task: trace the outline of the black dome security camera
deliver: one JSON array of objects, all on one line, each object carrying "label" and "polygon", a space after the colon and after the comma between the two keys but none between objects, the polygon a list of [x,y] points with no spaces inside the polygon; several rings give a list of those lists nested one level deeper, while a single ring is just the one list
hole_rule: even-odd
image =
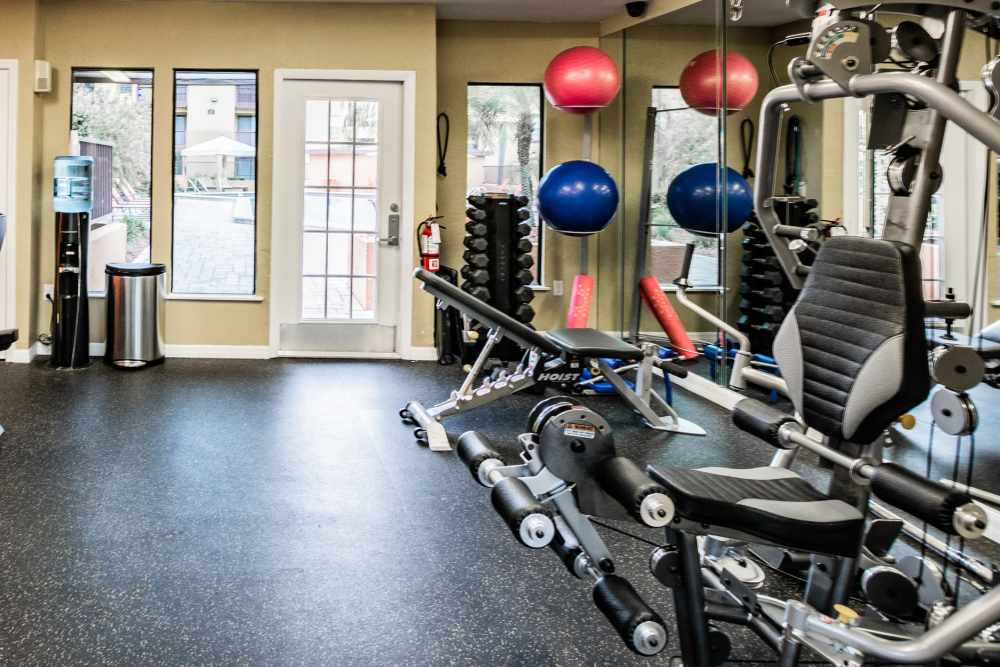
[{"label": "black dome security camera", "polygon": [[641,17],[645,13],[648,3],[646,0],[634,0],[625,4],[626,11],[630,17],[637,18]]}]

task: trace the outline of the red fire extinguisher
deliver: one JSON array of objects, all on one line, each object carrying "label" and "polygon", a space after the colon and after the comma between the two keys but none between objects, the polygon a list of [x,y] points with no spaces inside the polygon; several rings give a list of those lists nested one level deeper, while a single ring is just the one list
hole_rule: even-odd
[{"label": "red fire extinguisher", "polygon": [[441,241],[440,226],[436,221],[444,216],[432,216],[420,222],[417,228],[417,234],[422,268],[435,273],[439,271],[440,265],[440,247]]}]

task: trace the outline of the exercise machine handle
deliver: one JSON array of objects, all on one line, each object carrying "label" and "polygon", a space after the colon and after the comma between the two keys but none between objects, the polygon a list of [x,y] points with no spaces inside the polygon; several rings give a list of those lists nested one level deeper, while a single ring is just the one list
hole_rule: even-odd
[{"label": "exercise machine handle", "polygon": [[522,544],[531,548],[541,548],[549,545],[555,535],[555,527],[551,510],[538,501],[528,487],[521,479],[514,477],[503,477],[494,484],[491,494],[491,501],[494,508]]},{"label": "exercise machine handle", "polygon": [[620,503],[633,518],[645,525],[656,528],[667,526],[673,518],[675,507],[665,488],[648,477],[639,466],[630,459],[618,455],[597,463],[592,470],[595,479],[603,491]]},{"label": "exercise machine handle", "polygon": [[913,515],[948,534],[972,538],[980,536],[986,529],[986,513],[966,494],[946,487],[893,463],[885,463],[874,467],[870,477],[872,492],[883,501]]},{"label": "exercise machine handle", "polygon": [[656,358],[653,363],[664,372],[682,379],[687,377],[688,373],[687,369],[679,364],[668,359],[664,359]]},{"label": "exercise machine handle", "polygon": [[785,449],[793,448],[795,446],[782,441],[779,436],[779,432],[782,426],[788,423],[795,423],[794,417],[788,414],[755,399],[747,398],[738,402],[733,409],[732,418],[733,423],[741,430],[751,434],[778,448]]},{"label": "exercise machine handle", "polygon": [[[500,454],[493,449],[492,444],[486,437],[475,431],[467,431],[460,436],[456,445],[456,452],[458,457],[468,468],[475,480],[484,486],[489,487],[493,486],[493,482],[490,478],[489,473],[492,468],[503,466],[503,460]],[[496,461],[492,466],[483,465],[489,461]]]},{"label": "exercise machine handle", "polygon": [[925,301],[925,318],[960,319],[966,319],[970,317],[972,313],[972,308],[968,303],[949,299],[945,300],[933,300]]},{"label": "exercise machine handle", "polygon": [[668,642],[668,634],[662,618],[646,604],[628,581],[620,576],[608,574],[601,577],[595,584],[593,590],[593,599],[596,606],[605,616],[621,637],[628,648],[641,655],[650,656],[657,654],[665,648]]},{"label": "exercise machine handle", "polygon": [[695,251],[695,247],[694,243],[687,243],[685,247],[685,252],[683,260],[681,272],[678,276],[678,280],[684,281],[686,283],[688,280],[694,253]]}]

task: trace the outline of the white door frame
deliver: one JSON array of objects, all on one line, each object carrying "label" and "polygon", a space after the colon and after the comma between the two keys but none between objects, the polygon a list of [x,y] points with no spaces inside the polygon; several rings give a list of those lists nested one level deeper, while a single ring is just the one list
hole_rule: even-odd
[{"label": "white door frame", "polygon": [[[339,70],[317,69],[276,69],[274,83],[274,129],[287,120],[283,116],[283,98],[286,93],[285,83],[295,81],[346,81],[397,82],[403,85],[402,134],[402,203],[400,231],[400,293],[395,353],[389,356],[407,359],[416,358],[412,342],[412,280],[415,204],[415,126],[416,72],[411,70]],[[284,253],[275,253],[274,249],[281,246],[279,235],[288,231],[280,226],[279,166],[284,160],[297,159],[297,155],[287,155],[288,146],[279,146],[275,140],[273,147],[272,178],[271,261],[269,321],[269,346],[271,356],[278,356],[279,350],[280,324],[276,310],[277,279],[286,272],[298,272],[298,267],[288,266]],[[387,357],[383,354],[356,353],[350,357]],[[272,137],[278,134],[272,130]]]},{"label": "white door frame", "polygon": [[[6,105],[9,122],[6,155],[0,156],[8,165],[8,182],[0,185],[7,190],[8,210],[3,212],[7,215],[7,230],[3,253],[5,260],[0,262],[0,269],[6,276],[6,293],[4,297],[4,312],[0,312],[0,328],[17,328],[16,279],[16,250],[17,218],[16,203],[18,166],[17,162],[18,90],[19,86],[18,75],[18,61],[14,59],[0,59],[0,70],[7,70],[10,74],[9,98],[0,102]],[[14,358],[14,347],[0,354],[8,360]],[[24,337],[27,338],[27,332],[23,332]]]}]

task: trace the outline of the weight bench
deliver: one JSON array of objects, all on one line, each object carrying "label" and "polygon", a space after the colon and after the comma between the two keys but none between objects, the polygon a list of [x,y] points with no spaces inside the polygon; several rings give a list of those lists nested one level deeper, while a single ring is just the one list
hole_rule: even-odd
[{"label": "weight bench", "polygon": [[[640,348],[595,329],[583,328],[539,332],[467,293],[433,273],[417,268],[413,277],[422,283],[422,289],[435,297],[439,307],[454,307],[464,315],[490,329],[484,345],[462,384],[448,399],[428,408],[417,401],[410,401],[399,413],[404,422],[416,425],[414,436],[434,451],[445,451],[451,449],[442,421],[448,417],[480,407],[538,384],[554,387],[563,392],[578,390],[584,371],[595,363],[601,374],[632,409],[640,414],[647,426],[656,430],[693,435],[706,435],[703,428],[683,418],[660,396],[652,390],[653,368],[682,377],[687,375],[686,369],[657,355],[657,346],[648,344]],[[505,337],[526,350],[515,370],[476,383],[494,347]],[[635,371],[635,382],[628,382],[622,374]],[[622,364],[615,368],[612,360]]]}]

